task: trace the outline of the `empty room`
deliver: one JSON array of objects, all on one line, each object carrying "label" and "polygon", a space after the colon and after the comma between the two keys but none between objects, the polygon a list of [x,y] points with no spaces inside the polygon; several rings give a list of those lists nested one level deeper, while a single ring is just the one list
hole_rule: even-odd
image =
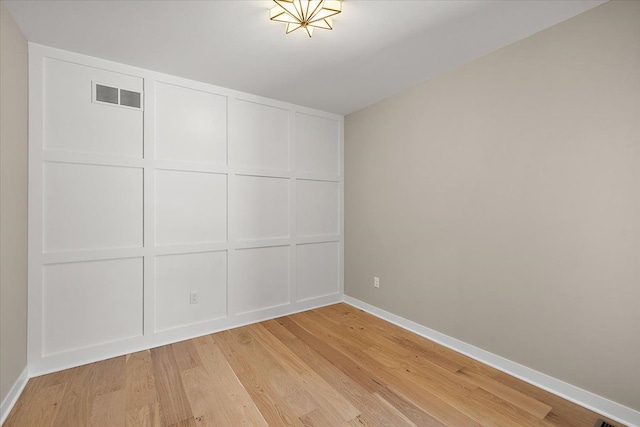
[{"label": "empty room", "polygon": [[505,426],[640,427],[640,0],[0,0],[0,423],[3,427],[408,426]]}]

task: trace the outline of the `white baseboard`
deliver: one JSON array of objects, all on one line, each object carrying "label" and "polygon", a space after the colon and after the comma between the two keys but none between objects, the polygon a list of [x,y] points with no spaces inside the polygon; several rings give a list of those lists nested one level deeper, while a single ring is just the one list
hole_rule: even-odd
[{"label": "white baseboard", "polygon": [[12,409],[15,404],[20,396],[26,385],[29,379],[28,370],[26,366],[9,391],[9,392],[5,398],[2,402],[0,406],[0,425],[4,424]]},{"label": "white baseboard", "polygon": [[640,427],[640,412],[617,403],[517,363],[441,333],[352,297],[344,295],[344,302],[442,345],[549,392],[630,427]]}]

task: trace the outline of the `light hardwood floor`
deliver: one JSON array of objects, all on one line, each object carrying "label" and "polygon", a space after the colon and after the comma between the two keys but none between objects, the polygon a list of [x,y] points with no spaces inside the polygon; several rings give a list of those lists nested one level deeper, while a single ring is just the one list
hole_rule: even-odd
[{"label": "light hardwood floor", "polygon": [[338,304],[103,361],[31,379],[4,426],[239,426],[243,425],[352,426],[545,426],[552,425],[593,427],[599,415],[345,304]]}]

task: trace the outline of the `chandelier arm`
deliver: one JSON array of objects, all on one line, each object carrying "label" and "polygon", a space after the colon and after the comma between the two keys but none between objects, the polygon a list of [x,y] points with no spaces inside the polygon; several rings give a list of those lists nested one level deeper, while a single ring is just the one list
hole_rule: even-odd
[{"label": "chandelier arm", "polygon": [[[324,9],[323,4],[324,6],[324,0],[320,0],[317,4],[313,11],[309,14],[308,15],[306,19],[311,22],[314,18],[317,13]],[[311,5],[311,1],[309,1],[307,5]]]},{"label": "chandelier arm", "polygon": [[328,17],[334,16],[340,13],[341,12],[335,12],[327,9],[323,9],[319,11],[318,11],[315,16],[314,16],[308,21],[311,22],[316,21],[327,18]]},{"label": "chandelier arm", "polygon": [[[279,1],[275,0],[273,1],[278,5],[275,7],[280,7],[284,12],[285,13],[295,19],[297,20],[295,21],[301,22],[300,17],[297,16],[291,12],[286,8],[281,5]],[[295,6],[294,7],[295,9]]]}]

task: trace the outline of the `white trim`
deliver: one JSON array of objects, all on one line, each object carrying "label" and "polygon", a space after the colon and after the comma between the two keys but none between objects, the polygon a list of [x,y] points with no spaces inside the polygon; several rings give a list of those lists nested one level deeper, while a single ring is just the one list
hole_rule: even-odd
[{"label": "white trim", "polygon": [[29,379],[28,370],[26,366],[9,391],[7,395],[0,406],[0,425],[2,425],[6,420],[15,404],[22,393]]},{"label": "white trim", "polygon": [[595,394],[492,353],[441,333],[422,325],[374,306],[344,294],[344,302],[405,329],[467,356],[542,389],[630,427],[640,427],[640,412],[617,403]]},{"label": "white trim", "polygon": [[41,358],[42,352],[42,308],[42,289],[40,285],[43,279],[42,266],[44,261],[42,240],[43,222],[42,212],[43,208],[43,140],[44,122],[43,117],[44,77],[43,73],[44,59],[44,52],[36,45],[29,43],[28,53],[29,57],[29,158],[28,215],[28,306],[27,315],[28,319],[27,348],[27,366],[31,367],[34,360]]},{"label": "white trim", "polygon": [[339,275],[339,292],[344,298],[345,282],[345,213],[345,182],[344,178],[345,174],[345,169],[344,122],[344,118],[339,124],[340,128],[339,133],[340,142],[339,147],[339,173],[341,178],[339,183],[340,191],[339,207],[340,217],[340,225],[339,234],[340,238],[339,245],[340,246],[339,251],[340,266]]}]

